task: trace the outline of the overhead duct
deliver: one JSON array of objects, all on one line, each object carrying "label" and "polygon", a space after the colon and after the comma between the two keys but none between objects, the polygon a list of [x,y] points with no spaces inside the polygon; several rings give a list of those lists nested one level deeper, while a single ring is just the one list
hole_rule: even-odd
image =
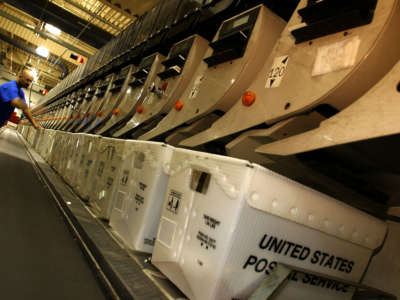
[{"label": "overhead duct", "polygon": [[36,53],[35,51],[23,45],[22,45],[11,38],[1,33],[0,34],[0,39],[10,44],[27,52],[31,54],[47,60],[49,62],[56,65],[61,68],[62,73],[60,77],[60,79],[64,79],[68,74],[68,68],[63,64],[59,61],[51,58],[44,58]]}]

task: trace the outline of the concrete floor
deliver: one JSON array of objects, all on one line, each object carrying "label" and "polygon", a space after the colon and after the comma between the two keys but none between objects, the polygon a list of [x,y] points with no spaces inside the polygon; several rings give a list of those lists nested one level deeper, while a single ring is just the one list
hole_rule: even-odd
[{"label": "concrete floor", "polygon": [[16,132],[10,129],[0,131],[0,294],[0,299],[38,299],[42,300],[49,299],[74,299],[97,300],[106,299],[98,283],[77,243],[68,229],[50,193],[39,180],[37,175],[23,145],[17,136]]}]

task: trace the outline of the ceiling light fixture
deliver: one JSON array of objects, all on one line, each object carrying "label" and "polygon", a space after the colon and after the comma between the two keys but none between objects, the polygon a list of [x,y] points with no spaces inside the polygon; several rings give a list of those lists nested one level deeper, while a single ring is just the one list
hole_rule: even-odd
[{"label": "ceiling light fixture", "polygon": [[58,28],[50,24],[46,23],[45,25],[45,29],[49,32],[55,35],[59,35],[61,34],[61,30]]},{"label": "ceiling light fixture", "polygon": [[42,57],[47,58],[49,55],[49,50],[46,48],[42,46],[39,46],[38,48],[37,46],[36,53]]}]

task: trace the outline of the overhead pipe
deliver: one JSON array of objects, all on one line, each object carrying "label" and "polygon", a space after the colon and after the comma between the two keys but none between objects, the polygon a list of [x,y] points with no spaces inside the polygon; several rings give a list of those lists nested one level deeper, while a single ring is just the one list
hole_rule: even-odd
[{"label": "overhead pipe", "polygon": [[31,54],[45,59],[49,62],[58,66],[62,71],[62,75],[61,73],[60,79],[64,79],[68,74],[68,70],[66,66],[59,61],[53,59],[49,57],[45,58],[39,55],[33,50],[23,45],[22,45],[9,37],[1,33],[0,34],[0,39],[10,44],[27,52]]}]

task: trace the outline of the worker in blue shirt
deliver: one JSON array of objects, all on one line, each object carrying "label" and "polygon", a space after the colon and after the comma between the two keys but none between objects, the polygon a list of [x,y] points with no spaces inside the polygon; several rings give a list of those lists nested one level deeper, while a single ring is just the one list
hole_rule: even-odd
[{"label": "worker in blue shirt", "polygon": [[29,108],[26,103],[25,97],[22,88],[28,88],[32,82],[34,77],[31,70],[24,68],[22,72],[18,75],[17,80],[10,81],[0,85],[0,127],[2,127],[11,116],[15,108],[21,109],[25,115],[36,129],[40,129],[41,128],[34,119]]}]

